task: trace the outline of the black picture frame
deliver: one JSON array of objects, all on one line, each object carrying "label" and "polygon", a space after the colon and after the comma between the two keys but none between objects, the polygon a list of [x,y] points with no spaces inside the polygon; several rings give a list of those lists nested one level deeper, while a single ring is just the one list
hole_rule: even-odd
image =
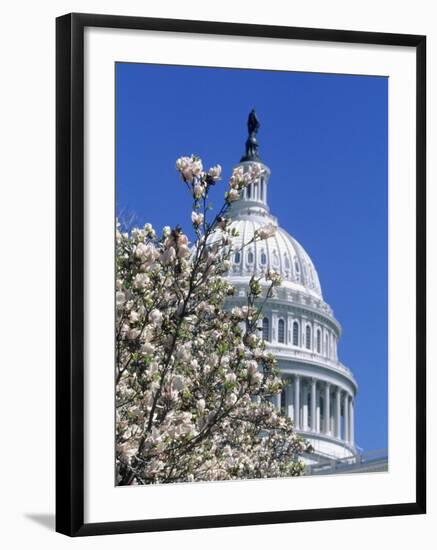
[{"label": "black picture frame", "polygon": [[[426,217],[426,36],[229,23],[87,14],[68,14],[56,19],[56,195],[56,274],[57,278],[56,299],[56,531],[71,536],[77,536],[250,525],[417,514],[426,513]],[[98,27],[223,35],[371,44],[410,47],[416,50],[416,225],[416,411],[416,500],[405,503],[319,509],[169,518],[99,523],[84,523],[84,216],[84,31],[85,27]]]}]

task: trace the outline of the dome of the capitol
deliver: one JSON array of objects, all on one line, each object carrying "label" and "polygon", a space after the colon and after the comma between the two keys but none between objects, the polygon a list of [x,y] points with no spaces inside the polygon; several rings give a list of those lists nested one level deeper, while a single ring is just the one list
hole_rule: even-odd
[{"label": "dome of the capitol", "polygon": [[[268,270],[273,270],[279,273],[283,280],[282,286],[288,288],[307,293],[317,298],[322,298],[322,293],[318,275],[313,263],[309,256],[304,249],[285,229],[278,227],[274,236],[262,241],[256,241],[251,245],[234,254],[231,272],[233,276],[242,275],[260,274]],[[234,249],[239,250],[243,244],[253,239],[255,232],[265,225],[263,221],[249,215],[246,219],[240,217],[232,222],[231,227],[237,229],[238,235],[234,240]]]}]

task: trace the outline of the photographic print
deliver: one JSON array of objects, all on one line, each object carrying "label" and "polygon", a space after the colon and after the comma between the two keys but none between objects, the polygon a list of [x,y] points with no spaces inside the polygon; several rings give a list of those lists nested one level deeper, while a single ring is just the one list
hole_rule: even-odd
[{"label": "photographic print", "polygon": [[57,18],[56,282],[56,530],[74,536],[422,514],[426,512],[426,187],[426,36],[91,14],[68,14]]},{"label": "photographic print", "polygon": [[387,378],[388,77],[144,64],[118,62],[115,66],[116,249],[115,328],[115,482],[116,486],[240,480],[387,471]]}]

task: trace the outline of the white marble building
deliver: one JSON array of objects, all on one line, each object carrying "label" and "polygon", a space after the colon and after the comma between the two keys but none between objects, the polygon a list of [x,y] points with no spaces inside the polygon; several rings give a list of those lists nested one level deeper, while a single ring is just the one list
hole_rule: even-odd
[{"label": "white marble building", "polygon": [[290,234],[278,225],[278,220],[270,213],[267,201],[270,169],[257,159],[240,162],[243,167],[255,162],[265,170],[260,180],[247,188],[241,199],[232,204],[230,211],[233,226],[238,229],[239,236],[236,240],[236,245],[247,242],[258,228],[270,221],[279,227],[275,236],[247,247],[234,255],[229,276],[238,293],[229,302],[230,306],[244,304],[248,284],[252,274],[260,274],[269,268],[279,272],[284,280],[278,289],[277,297],[270,299],[263,308],[262,332],[269,348],[277,358],[282,377],[285,382],[285,390],[277,398],[276,404],[293,420],[296,430],[310,441],[315,450],[314,455],[306,459],[309,464],[325,460],[350,458],[353,462],[358,455],[355,443],[354,417],[355,401],[358,387],[351,370],[341,363],[337,354],[337,344],[341,334],[341,327],[329,305],[324,301],[317,271],[305,250]]}]

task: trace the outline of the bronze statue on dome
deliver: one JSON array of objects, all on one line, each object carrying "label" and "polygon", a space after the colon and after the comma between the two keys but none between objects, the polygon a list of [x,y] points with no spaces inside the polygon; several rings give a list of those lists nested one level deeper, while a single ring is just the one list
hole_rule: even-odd
[{"label": "bronze statue on dome", "polygon": [[248,131],[248,137],[246,141],[246,151],[240,162],[251,161],[260,161],[258,150],[259,146],[256,137],[257,133],[260,127],[260,123],[255,111],[253,108],[249,114],[247,123]]}]

